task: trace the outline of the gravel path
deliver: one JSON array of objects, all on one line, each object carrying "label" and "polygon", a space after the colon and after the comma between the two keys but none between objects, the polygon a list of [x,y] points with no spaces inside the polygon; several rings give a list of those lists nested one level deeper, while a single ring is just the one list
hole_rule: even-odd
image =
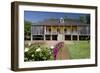
[{"label": "gravel path", "polygon": [[64,45],[64,47],[60,49],[57,56],[57,60],[63,60],[70,59],[70,57],[69,53],[68,48],[67,49]]}]

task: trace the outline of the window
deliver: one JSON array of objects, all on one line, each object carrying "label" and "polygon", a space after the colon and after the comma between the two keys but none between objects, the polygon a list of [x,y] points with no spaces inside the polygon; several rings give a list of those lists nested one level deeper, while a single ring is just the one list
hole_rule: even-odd
[{"label": "window", "polygon": [[79,38],[79,40],[90,40],[90,36],[88,35],[80,35]]},{"label": "window", "polygon": [[64,32],[67,32],[67,29],[65,27]]},{"label": "window", "polygon": [[51,40],[51,35],[45,35],[46,40]]},{"label": "window", "polygon": [[79,32],[81,34],[90,34],[90,28],[87,26],[81,26]]},{"label": "window", "polygon": [[57,40],[57,35],[52,35],[52,40]]},{"label": "window", "polygon": [[44,40],[44,35],[33,35],[33,40]]},{"label": "window", "polygon": [[65,35],[65,40],[71,40],[71,35]]},{"label": "window", "polygon": [[51,32],[51,27],[46,27],[46,33],[50,34]]},{"label": "window", "polygon": [[32,26],[32,34],[35,35],[40,34],[44,34],[44,30],[43,26]]},{"label": "window", "polygon": [[73,35],[73,40],[77,40],[77,35]]},{"label": "window", "polygon": [[51,32],[51,28],[49,28],[49,32]]},{"label": "window", "polygon": [[60,33],[60,29],[58,27],[57,29],[57,33]]}]

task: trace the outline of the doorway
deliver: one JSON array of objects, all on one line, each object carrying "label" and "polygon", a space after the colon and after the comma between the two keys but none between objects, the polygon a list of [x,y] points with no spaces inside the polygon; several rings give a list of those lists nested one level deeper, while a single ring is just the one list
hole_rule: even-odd
[{"label": "doorway", "polygon": [[60,41],[64,41],[64,35],[62,34],[58,34],[57,40]]}]

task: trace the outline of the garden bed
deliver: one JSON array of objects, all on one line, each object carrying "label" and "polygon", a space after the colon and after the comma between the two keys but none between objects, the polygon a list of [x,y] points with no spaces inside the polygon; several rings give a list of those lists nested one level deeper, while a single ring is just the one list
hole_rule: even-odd
[{"label": "garden bed", "polygon": [[[50,60],[54,60],[54,52],[53,54],[54,45],[58,43],[58,41],[46,41],[42,42],[44,41],[36,42],[36,41],[30,44],[29,41],[26,45],[25,43],[25,52],[24,57],[25,55],[24,61],[43,61]],[[65,60],[70,59],[85,59],[90,58],[90,42],[88,41],[64,41],[64,46],[62,49],[61,47],[58,53],[56,61],[57,60],[62,60],[67,59]]]}]

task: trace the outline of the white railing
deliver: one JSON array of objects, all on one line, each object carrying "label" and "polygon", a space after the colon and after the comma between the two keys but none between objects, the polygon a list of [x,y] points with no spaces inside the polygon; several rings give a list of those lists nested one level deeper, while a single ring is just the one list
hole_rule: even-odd
[{"label": "white railing", "polygon": [[68,31],[70,32],[66,31],[68,32],[60,32],[62,33],[56,32],[45,32],[45,34],[61,34],[72,35],[72,34],[75,35],[81,34],[79,35],[83,34],[82,35],[84,34],[89,35],[89,33],[83,33],[75,31],[74,32]]}]

